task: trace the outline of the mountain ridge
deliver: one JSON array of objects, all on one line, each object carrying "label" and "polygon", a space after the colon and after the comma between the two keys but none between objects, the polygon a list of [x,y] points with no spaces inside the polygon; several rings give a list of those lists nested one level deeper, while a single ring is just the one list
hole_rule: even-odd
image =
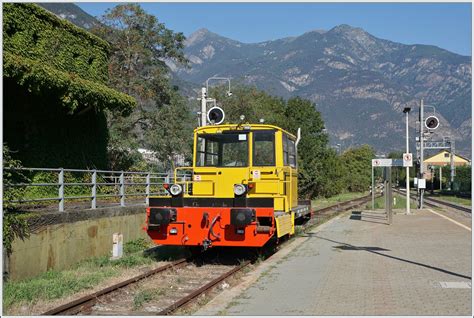
[{"label": "mountain ridge", "polygon": [[[436,105],[443,125],[436,133],[438,138],[452,134],[465,154],[470,153],[471,83],[472,69],[471,58],[432,45],[399,43],[375,37],[361,28],[357,28],[344,24],[327,30],[309,31],[298,36],[255,43],[244,43],[227,38],[206,29],[200,29],[189,36],[194,40],[186,45],[185,52],[191,63],[191,69],[184,69],[168,63],[176,74],[183,80],[197,84],[202,83],[211,76],[227,76],[248,85],[254,85],[270,93],[286,98],[298,96],[312,100],[323,114],[333,143],[347,142],[349,146],[367,142],[387,151],[403,147],[403,120],[393,124],[391,119],[407,105],[417,110],[420,98],[424,98],[426,103]],[[390,137],[400,133],[400,140]],[[370,125],[372,131],[360,127]]]},{"label": "mountain ridge", "polygon": [[[444,136],[453,136],[462,154],[471,158],[471,84],[472,72],[471,57],[451,52],[433,45],[419,44],[404,44],[377,37],[358,27],[342,24],[327,30],[310,30],[300,35],[254,43],[245,43],[222,36],[205,28],[198,29],[187,37],[185,53],[191,63],[191,69],[182,68],[169,61],[166,62],[171,69],[174,83],[184,88],[183,93],[195,99],[198,88],[210,76],[232,77],[232,82],[255,86],[271,94],[287,98],[298,96],[312,100],[325,119],[332,144],[340,143],[345,147],[366,143],[386,152],[404,148],[404,122],[400,111],[406,106],[412,107],[414,113],[410,118],[410,135],[413,136],[419,101],[424,98],[426,104],[435,105],[442,124],[435,134],[435,139],[440,139]],[[92,17],[73,4],[51,4],[45,5],[46,9],[86,29],[90,26]]]}]

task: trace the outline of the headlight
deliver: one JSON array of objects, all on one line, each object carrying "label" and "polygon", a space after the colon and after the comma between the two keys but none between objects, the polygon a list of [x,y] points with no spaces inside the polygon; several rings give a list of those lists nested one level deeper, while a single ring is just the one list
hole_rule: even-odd
[{"label": "headlight", "polygon": [[182,186],[178,184],[175,184],[171,185],[171,186],[169,190],[172,195],[175,196],[179,195],[182,191]]},{"label": "headlight", "polygon": [[240,196],[244,194],[245,194],[246,190],[246,187],[242,184],[235,184],[234,187],[234,191],[235,195]]}]

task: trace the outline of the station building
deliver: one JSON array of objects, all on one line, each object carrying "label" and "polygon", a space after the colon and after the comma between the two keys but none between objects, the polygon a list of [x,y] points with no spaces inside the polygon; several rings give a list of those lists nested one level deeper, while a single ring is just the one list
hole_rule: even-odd
[{"label": "station building", "polygon": [[[425,176],[427,180],[431,180],[431,172],[429,168],[432,167],[437,168],[446,166],[450,166],[451,162],[451,154],[448,150],[443,150],[438,153],[424,160],[424,171],[426,171]],[[454,154],[454,164],[456,167],[461,166],[470,166],[472,162],[468,159],[459,155]]]}]

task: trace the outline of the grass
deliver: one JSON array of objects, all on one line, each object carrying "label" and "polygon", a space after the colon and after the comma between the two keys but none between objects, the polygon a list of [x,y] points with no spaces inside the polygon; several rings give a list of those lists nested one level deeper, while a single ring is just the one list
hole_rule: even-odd
[{"label": "grass", "polygon": [[472,203],[471,199],[466,198],[462,198],[454,196],[445,195],[441,195],[433,198],[435,199],[440,198],[438,199],[448,201],[453,203],[462,205],[470,207],[472,204]]},{"label": "grass", "polygon": [[155,291],[153,290],[144,290],[140,291],[134,295],[133,304],[134,302],[134,309],[136,310],[142,307],[144,303],[145,303],[152,300],[156,295]]},{"label": "grass", "polygon": [[[394,200],[392,208],[395,209],[405,209],[406,207],[406,197],[395,194],[394,193],[393,198]],[[379,197],[375,199],[374,204],[374,208],[377,209],[383,209],[385,206],[385,198],[383,197]],[[372,209],[372,203],[370,202],[366,205],[366,209]],[[410,203],[410,207],[414,209],[416,208],[416,203],[412,202]]]},{"label": "grass", "polygon": [[116,260],[112,260],[107,256],[97,257],[85,260],[77,264],[73,268],[61,271],[51,270],[34,277],[20,281],[12,281],[4,282],[3,289],[3,303],[6,313],[13,305],[20,304],[33,304],[41,300],[52,300],[62,298],[83,290],[93,288],[108,278],[114,277],[120,275],[125,270],[130,268],[155,262],[157,255],[152,253],[147,255],[143,254],[143,250],[148,247],[148,243],[143,239],[138,239],[124,244],[124,256],[120,259]]},{"label": "grass", "polygon": [[338,195],[328,198],[318,198],[312,201],[312,208],[315,210],[321,209],[342,202],[361,197],[368,194],[368,192],[348,192],[346,193],[338,194]]}]

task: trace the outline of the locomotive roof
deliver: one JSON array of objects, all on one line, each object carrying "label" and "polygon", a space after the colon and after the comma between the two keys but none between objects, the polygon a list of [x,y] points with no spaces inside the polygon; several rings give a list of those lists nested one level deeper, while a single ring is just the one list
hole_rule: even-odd
[{"label": "locomotive roof", "polygon": [[227,124],[215,125],[201,126],[195,129],[193,133],[217,133],[221,131],[228,130],[236,130],[249,131],[243,128],[246,127],[250,127],[250,130],[266,130],[270,129],[279,130],[285,133],[294,138],[296,138],[296,136],[281,128],[277,126],[272,125],[260,124],[250,124],[246,123],[244,124]]}]

